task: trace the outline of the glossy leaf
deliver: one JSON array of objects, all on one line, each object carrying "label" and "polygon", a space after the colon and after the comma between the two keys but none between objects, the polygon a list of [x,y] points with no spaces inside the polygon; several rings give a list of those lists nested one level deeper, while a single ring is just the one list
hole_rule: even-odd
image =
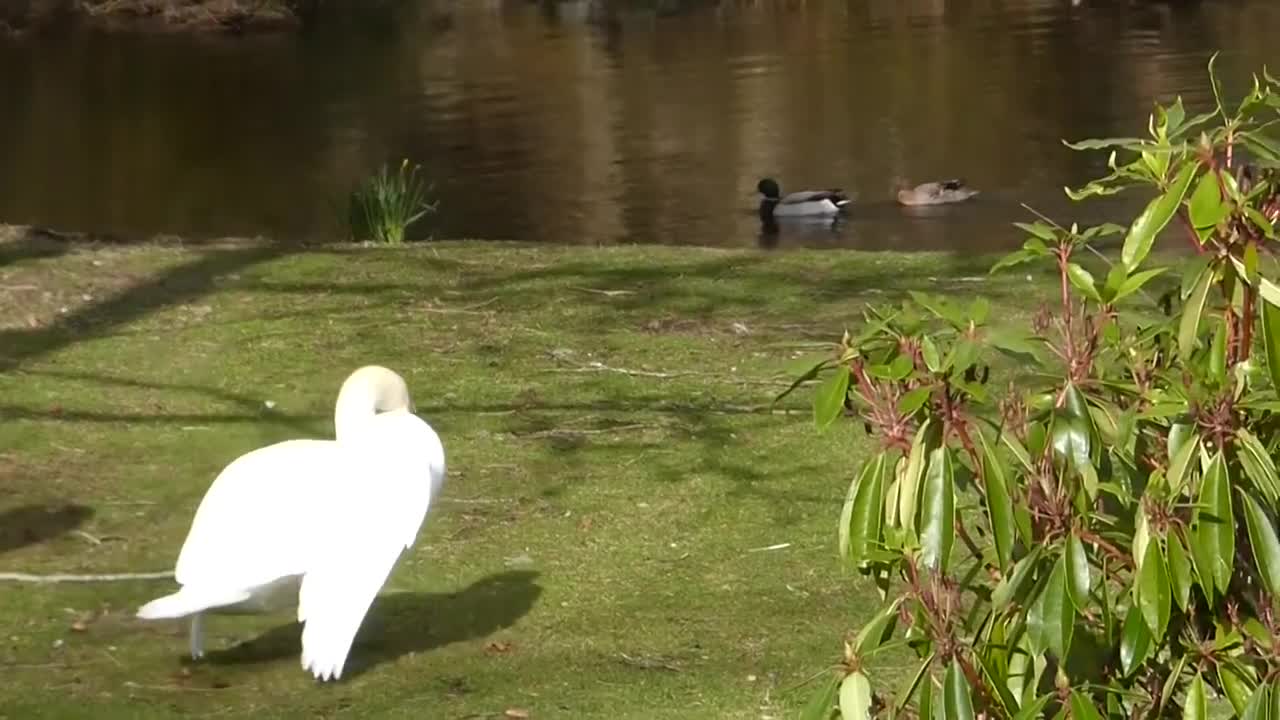
[{"label": "glossy leaf", "polygon": [[1102,301],[1093,276],[1086,269],[1075,263],[1069,263],[1067,268],[1069,279],[1072,285],[1082,292],[1085,296],[1097,302]]},{"label": "glossy leaf", "polygon": [[916,527],[916,512],[921,480],[926,466],[927,458],[938,438],[931,420],[926,420],[918,430],[909,453],[907,465],[902,477],[902,484],[899,490],[899,509],[898,516],[901,524],[913,538]]},{"label": "glossy leaf", "polygon": [[944,445],[934,449],[930,455],[921,502],[921,560],[924,565],[935,570],[945,570],[948,566],[955,537],[954,477],[950,449]]},{"label": "glossy leaf", "polygon": [[1216,173],[1208,171],[1201,175],[1190,198],[1188,210],[1193,226],[1197,229],[1212,228],[1224,219],[1230,211],[1223,201]]},{"label": "glossy leaf", "polygon": [[1254,561],[1266,589],[1272,596],[1280,596],[1280,540],[1269,517],[1255,499],[1247,492],[1239,490]]},{"label": "glossy leaf", "polygon": [[819,429],[826,429],[842,413],[847,396],[850,380],[850,371],[848,366],[842,365],[836,368],[834,373],[820,386],[814,397],[814,419]]},{"label": "glossy leaf", "polygon": [[871,720],[872,694],[868,678],[862,672],[853,672],[846,676],[841,683],[839,693],[839,706],[842,720]]},{"label": "glossy leaf", "polygon": [[1136,273],[1130,276],[1120,285],[1115,294],[1113,301],[1116,302],[1138,291],[1151,280],[1165,272],[1168,268],[1156,268]]},{"label": "glossy leaf", "polygon": [[944,680],[944,717],[948,720],[973,720],[974,714],[972,703],[970,685],[961,668],[958,660],[953,659],[947,668]]},{"label": "glossy leaf", "polygon": [[1060,659],[1065,658],[1073,630],[1074,610],[1067,596],[1065,573],[1065,558],[1060,556],[1038,596],[1029,608],[1026,623],[1033,652],[1038,653],[1048,650]]},{"label": "glossy leaf", "polygon": [[1034,576],[1034,571],[1039,561],[1044,546],[1034,546],[1027,555],[1015,563],[1013,569],[1000,580],[992,594],[992,606],[998,612],[1002,611],[1015,599],[1020,599],[1028,585]]},{"label": "glossy leaf", "polygon": [[1252,693],[1244,709],[1240,714],[1240,720],[1269,720],[1271,716],[1271,701],[1272,695],[1270,690],[1266,684],[1259,684]]},{"label": "glossy leaf", "polygon": [[881,452],[865,465],[846,498],[847,522],[842,524],[842,529],[846,529],[839,539],[842,556],[856,565],[861,565],[870,550],[877,548],[880,543],[881,531],[885,453]]},{"label": "glossy leaf", "polygon": [[902,415],[911,415],[921,408],[929,398],[932,390],[929,386],[922,386],[907,392],[899,399],[897,410]]},{"label": "glossy leaf", "polygon": [[829,674],[827,679],[813,695],[800,716],[800,720],[828,720],[835,707],[842,679],[834,674]]},{"label": "glossy leaf", "polygon": [[1235,548],[1234,543],[1235,524],[1232,509],[1230,485],[1224,460],[1220,451],[1213,456],[1202,480],[1197,509],[1193,510],[1191,538],[1192,551],[1203,581],[1212,581],[1218,592],[1226,592],[1233,569]]},{"label": "glossy leaf", "polygon": [[1256,685],[1240,668],[1235,662],[1224,658],[1215,664],[1220,685],[1237,716],[1242,716],[1246,711],[1249,699],[1253,692]]},{"label": "glossy leaf", "polygon": [[885,606],[870,620],[866,623],[855,638],[854,645],[859,656],[865,658],[879,649],[886,640],[891,635],[898,616],[898,610],[902,598],[897,598]]},{"label": "glossy leaf", "polygon": [[1137,588],[1137,601],[1143,617],[1156,643],[1162,640],[1169,620],[1171,609],[1171,592],[1166,562],[1159,542],[1154,540],[1148,543],[1139,574]]},{"label": "glossy leaf", "polygon": [[983,452],[982,458],[983,478],[986,504],[993,535],[993,541],[999,565],[1002,570],[1008,567],[1011,560],[1015,529],[1013,514],[1013,506],[1008,488],[1003,465],[998,459],[985,434],[978,433]]},{"label": "glossy leaf", "polygon": [[940,353],[936,345],[928,335],[921,339],[921,354],[927,368],[932,372],[936,373],[942,369]]},{"label": "glossy leaf", "polygon": [[1193,580],[1191,564],[1183,544],[1177,532],[1171,532],[1167,538],[1167,560],[1170,585],[1173,598],[1179,608],[1185,611],[1188,605]]},{"label": "glossy leaf", "polygon": [[1067,587],[1072,602],[1078,611],[1085,612],[1089,606],[1089,590],[1091,585],[1090,568],[1085,548],[1078,535],[1072,534],[1067,537],[1065,554],[1067,571],[1066,575]]},{"label": "glossy leaf", "polygon": [[[1196,455],[1199,448],[1199,434],[1189,433],[1175,440],[1175,432],[1171,431],[1169,437],[1170,452],[1169,467],[1166,477],[1166,481],[1171,493],[1177,494],[1183,486],[1191,461]],[[1175,429],[1179,427],[1187,428],[1187,425],[1174,425]]]},{"label": "glossy leaf", "polygon": [[1195,349],[1198,331],[1202,316],[1214,275],[1212,268],[1206,267],[1198,277],[1184,308],[1180,321],[1178,339],[1179,357],[1184,363],[1189,362],[1191,355]]},{"label": "glossy leaf", "polygon": [[1236,430],[1237,456],[1243,469],[1255,486],[1270,502],[1275,503],[1280,497],[1280,474],[1270,454],[1265,449],[1260,440],[1246,428],[1242,427]]},{"label": "glossy leaf", "polygon": [[1272,388],[1280,393],[1280,308],[1265,299],[1260,303],[1262,336],[1268,371],[1272,382]]},{"label": "glossy leaf", "polygon": [[1143,212],[1131,225],[1122,247],[1122,260],[1131,273],[1139,266],[1149,253],[1156,237],[1164,228],[1172,218],[1183,200],[1198,168],[1198,163],[1186,163],[1163,195],[1152,199]]},{"label": "glossy leaf", "polygon": [[1095,707],[1092,699],[1078,690],[1072,690],[1070,697],[1070,704],[1072,720],[1103,720],[1101,715]]},{"label": "glossy leaf", "polygon": [[1208,706],[1204,682],[1201,675],[1197,673],[1187,690],[1183,708],[1183,720],[1206,720],[1208,716]]},{"label": "glossy leaf", "polygon": [[1153,648],[1153,644],[1151,634],[1139,608],[1134,606],[1127,614],[1121,631],[1121,650],[1120,654],[1122,671],[1127,675],[1132,674],[1134,670],[1146,661]]}]

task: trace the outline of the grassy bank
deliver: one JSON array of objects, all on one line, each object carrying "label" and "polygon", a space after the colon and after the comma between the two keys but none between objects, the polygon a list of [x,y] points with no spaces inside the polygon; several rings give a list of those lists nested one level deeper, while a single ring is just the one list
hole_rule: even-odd
[{"label": "grassy bank", "polygon": [[319,688],[298,666],[298,630],[286,617],[211,619],[208,662],[184,663],[185,630],[175,623],[144,624],[131,618],[136,606],[171,589],[171,581],[0,585],[0,717],[501,717],[511,708],[536,718],[778,718],[790,716],[809,691],[787,692],[840,651],[840,634],[875,611],[872,586],[840,572],[835,561],[834,523],[860,439],[846,431],[816,435],[803,394],[770,408],[786,364],[836,336],[862,305],[918,289],[991,296],[1001,317],[1017,320],[1035,309],[1024,272],[987,279],[988,258],[802,251],[771,254],[668,248],[585,249],[456,242],[400,249],[327,248],[293,251],[240,242],[210,247],[82,245],[11,230],[0,244],[0,571],[97,573],[170,569],[195,507],[216,472],[235,456],[265,443],[297,436],[332,436],[332,402],[343,376],[360,364],[383,363],[407,376],[420,414],[442,433],[451,476],[413,551],[404,558],[366,621],[342,683]]}]

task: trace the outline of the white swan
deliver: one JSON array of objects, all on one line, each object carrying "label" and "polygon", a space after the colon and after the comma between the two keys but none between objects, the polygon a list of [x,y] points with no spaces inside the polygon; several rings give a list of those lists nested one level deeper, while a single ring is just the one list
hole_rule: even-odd
[{"label": "white swan", "polygon": [[183,586],[178,592],[147,603],[136,614],[143,619],[191,617],[190,651],[195,659],[203,655],[202,613],[261,613],[296,607],[302,629],[302,666],[320,680],[340,678],[357,629],[402,552],[413,543],[429,507],[445,480],[445,455],[440,439],[429,425],[414,415],[408,389],[402,377],[384,367],[366,366],[353,372],[342,385],[335,409],[335,440],[289,440],[254,450],[234,460],[217,476],[198,508],[176,565],[175,580]]}]

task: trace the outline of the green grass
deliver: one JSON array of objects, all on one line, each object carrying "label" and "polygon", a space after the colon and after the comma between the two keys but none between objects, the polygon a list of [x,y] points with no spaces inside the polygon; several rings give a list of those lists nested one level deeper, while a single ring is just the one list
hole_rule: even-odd
[{"label": "green grass", "polygon": [[[183,626],[133,620],[137,606],[174,588],[170,581],[0,586],[0,717],[379,717],[488,718],[522,707],[534,718],[777,718],[793,716],[811,689],[791,690],[839,654],[841,637],[877,609],[872,585],[840,569],[835,556],[834,522],[863,439],[848,426],[824,435],[814,432],[805,392],[769,408],[787,362],[836,337],[867,301],[896,300],[910,288],[993,298],[999,318],[1026,318],[1037,299],[1023,271],[986,278],[990,258],[804,251],[777,253],[659,248],[592,249],[453,242],[426,247],[283,250],[254,245],[85,247],[11,233],[0,245],[0,571],[101,573],[170,570],[197,503],[218,470],[241,452],[292,436],[332,437],[332,401],[345,374],[363,363],[385,363],[408,378],[418,410],[444,437],[451,475],[413,550],[404,557],[366,620],[341,683],[320,687],[298,666],[298,627],[285,616],[210,618],[208,661],[187,664]],[[888,661],[874,671],[886,680],[903,671]]]}]

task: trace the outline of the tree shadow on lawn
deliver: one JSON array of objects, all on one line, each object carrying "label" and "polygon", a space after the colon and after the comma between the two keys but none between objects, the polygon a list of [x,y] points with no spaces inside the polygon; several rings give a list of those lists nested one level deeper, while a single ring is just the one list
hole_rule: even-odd
[{"label": "tree shadow on lawn", "polygon": [[[487,576],[454,593],[429,593],[399,592],[378,596],[358,631],[342,677],[348,679],[406,655],[482,638],[512,626],[532,610],[543,590],[535,581],[539,574],[535,571],[513,570]],[[301,624],[292,622],[271,629],[254,638],[227,649],[207,653],[205,661],[212,665],[231,666],[288,660],[296,662],[301,654]],[[185,654],[182,662],[192,662]]]}]

